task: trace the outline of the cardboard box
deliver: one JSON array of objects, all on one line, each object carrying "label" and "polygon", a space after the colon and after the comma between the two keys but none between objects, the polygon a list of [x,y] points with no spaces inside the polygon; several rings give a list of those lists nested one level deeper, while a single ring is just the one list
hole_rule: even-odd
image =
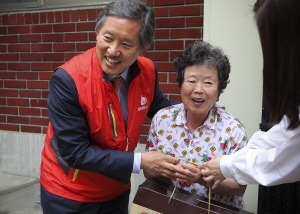
[{"label": "cardboard box", "polygon": [[[159,180],[151,179],[151,181],[147,180],[142,184],[139,187],[133,202],[130,214],[195,214],[208,214],[208,199],[204,197],[194,194],[188,192],[182,189],[177,188],[170,202],[168,202],[173,191],[174,187],[172,184],[168,184]],[[235,214],[239,213],[244,214],[249,214],[249,212],[228,205],[217,201],[211,200],[210,209],[210,214]]]}]

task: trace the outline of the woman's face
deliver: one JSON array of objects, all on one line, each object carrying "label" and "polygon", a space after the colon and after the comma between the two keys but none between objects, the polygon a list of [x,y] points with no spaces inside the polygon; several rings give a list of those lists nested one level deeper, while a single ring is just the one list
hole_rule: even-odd
[{"label": "woman's face", "polygon": [[187,120],[193,119],[200,120],[202,125],[206,119],[209,111],[215,103],[217,99],[218,95],[218,71],[214,68],[207,67],[203,65],[199,66],[194,65],[186,67],[184,76],[184,80],[181,87],[181,97],[184,105],[187,110]]}]

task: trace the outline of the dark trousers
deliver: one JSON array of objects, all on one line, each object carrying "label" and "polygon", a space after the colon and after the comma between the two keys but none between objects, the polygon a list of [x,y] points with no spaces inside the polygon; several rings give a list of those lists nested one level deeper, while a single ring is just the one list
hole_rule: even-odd
[{"label": "dark trousers", "polygon": [[41,204],[44,214],[69,214],[73,213],[80,214],[128,214],[128,206],[129,200],[130,190],[118,197],[112,200],[103,202],[94,202],[88,203],[80,202],[64,198],[50,193],[44,189],[41,184]]}]

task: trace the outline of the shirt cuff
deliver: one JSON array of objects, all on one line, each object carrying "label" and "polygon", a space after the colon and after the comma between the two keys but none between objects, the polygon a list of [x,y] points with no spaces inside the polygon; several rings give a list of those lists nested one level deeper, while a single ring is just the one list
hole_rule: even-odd
[{"label": "shirt cuff", "polygon": [[231,155],[226,155],[222,157],[220,164],[220,168],[224,177],[227,178],[233,178],[234,180],[234,174],[232,162],[233,160],[233,156]]},{"label": "shirt cuff", "polygon": [[134,153],[134,160],[132,173],[136,173],[138,174],[140,173],[141,159],[141,153]]}]

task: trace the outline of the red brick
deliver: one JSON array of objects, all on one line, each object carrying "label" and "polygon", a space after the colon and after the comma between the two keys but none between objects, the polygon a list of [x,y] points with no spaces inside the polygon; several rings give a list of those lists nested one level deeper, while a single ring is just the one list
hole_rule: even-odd
[{"label": "red brick", "polygon": [[75,51],[75,43],[54,43],[53,46],[53,51],[57,52],[64,51]]},{"label": "red brick", "polygon": [[20,115],[28,115],[37,116],[41,116],[41,112],[40,108],[33,108],[27,107],[29,108],[24,107],[20,107],[19,110]]},{"label": "red brick", "polygon": [[176,79],[177,77],[177,73],[173,72],[175,73],[172,72],[170,72],[168,73],[169,77],[169,82],[177,83]]},{"label": "red brick", "polygon": [[46,23],[47,21],[47,13],[46,12],[42,12],[38,15],[40,15],[40,23]]},{"label": "red brick", "polygon": [[146,144],[148,135],[140,135],[139,142],[141,144]]},{"label": "red brick", "polygon": [[88,32],[88,35],[89,39],[87,40],[92,41],[96,42],[96,33],[94,32]]},{"label": "red brick", "polygon": [[41,61],[42,57],[41,58],[41,53],[21,53],[20,56],[20,60],[23,61]]},{"label": "red brick", "polygon": [[48,109],[41,109],[42,111],[42,116],[44,117],[48,117]]},{"label": "red brick", "polygon": [[35,24],[39,24],[39,13],[32,13],[32,23]]},{"label": "red brick", "polygon": [[48,19],[48,23],[54,23],[54,12],[48,12],[47,15]]},{"label": "red brick", "polygon": [[13,131],[18,132],[19,130],[19,125],[5,124],[7,123],[3,124],[0,124],[0,130]]},{"label": "red brick", "polygon": [[7,52],[7,45],[0,45],[0,52]]},{"label": "red brick", "polygon": [[182,50],[183,48],[183,41],[181,40],[158,40],[160,41],[156,41],[155,44],[156,50],[160,50],[159,49],[164,50],[171,49],[169,50],[174,50],[178,49]]},{"label": "red brick", "polygon": [[170,60],[173,61],[177,56],[178,58],[179,54],[183,51],[179,50],[181,51],[170,51]]},{"label": "red brick", "polygon": [[17,35],[10,35],[6,36],[0,36],[0,39],[1,43],[15,43],[19,42],[18,37]]},{"label": "red brick", "polygon": [[65,36],[65,40],[66,42],[71,41],[87,41],[87,33],[85,32],[83,33],[66,33]]},{"label": "red brick", "polygon": [[29,52],[30,50],[30,44],[9,44],[8,47],[8,52]]},{"label": "red brick", "polygon": [[30,102],[30,106],[33,107],[47,107],[47,100],[45,99],[31,99]]},{"label": "red brick", "polygon": [[182,101],[180,94],[177,95],[173,94],[171,95],[169,95],[169,99],[172,100],[177,101],[181,103]]},{"label": "red brick", "polygon": [[165,60],[169,60],[169,53],[164,51],[151,51],[146,52],[145,56],[153,60],[156,60],[160,61]]},{"label": "red brick", "polygon": [[165,73],[159,72],[158,75],[159,82],[167,82],[167,73]]},{"label": "red brick", "polygon": [[33,125],[42,125],[47,126],[49,121],[48,118],[33,117],[30,117],[30,124]]},{"label": "red brick", "polygon": [[172,39],[183,38],[200,38],[201,36],[201,30],[198,28],[195,28],[191,29],[172,29],[170,30],[170,34]]},{"label": "red brick", "polygon": [[23,41],[24,43],[27,42],[41,42],[41,34],[23,34],[25,35],[21,35],[19,36],[21,44]]},{"label": "red brick", "polygon": [[4,87],[4,83],[3,82],[5,81],[0,79],[0,88],[3,88]]},{"label": "red brick", "polygon": [[154,8],[156,16],[157,17],[164,17],[169,16],[169,8],[167,7],[157,7],[159,8]]},{"label": "red brick", "polygon": [[17,14],[10,14],[9,17],[9,24],[12,25],[18,24],[17,23]]},{"label": "red brick", "polygon": [[52,33],[50,34],[42,34],[42,41],[45,42],[62,42],[63,40],[64,34]]},{"label": "red brick", "polygon": [[15,107],[9,106],[10,107],[6,106],[0,106],[0,114],[18,114],[18,107]]},{"label": "red brick", "polygon": [[3,53],[5,54],[0,53],[0,61],[18,61],[19,59],[19,54],[17,53]]},{"label": "red brick", "polygon": [[52,71],[48,72],[44,71],[43,72],[39,72],[39,79],[42,80],[49,80],[51,76],[53,73]]},{"label": "red brick", "polygon": [[1,96],[6,97],[18,97],[18,90],[10,89],[0,89],[0,92]]},{"label": "red brick", "polygon": [[52,68],[51,63],[42,62],[39,62],[35,63],[31,63],[31,70],[33,71],[37,70],[36,71],[46,70],[48,71],[52,70]]},{"label": "red brick", "polygon": [[9,25],[9,16],[6,14],[5,14],[1,16],[2,18],[2,25]]},{"label": "red brick", "polygon": [[186,20],[186,26],[189,27],[199,27],[201,26],[202,28],[203,24],[203,17],[187,17]]},{"label": "red brick", "polygon": [[42,134],[46,134],[47,132],[47,127],[41,127],[42,129]]},{"label": "red brick", "polygon": [[21,132],[34,133],[41,133],[42,131],[42,127],[38,126],[31,126],[25,125],[21,125]]},{"label": "red brick", "polygon": [[8,69],[11,70],[26,70],[26,71],[30,70],[30,63],[18,62],[14,62],[12,63],[8,63]]},{"label": "red brick", "polygon": [[20,90],[20,97],[25,97],[40,98],[41,96],[41,91],[39,90],[31,90],[25,89],[27,90]]},{"label": "red brick", "polygon": [[184,4],[184,0],[155,0],[155,4],[154,4],[155,6],[168,5],[173,5]]},{"label": "red brick", "polygon": [[79,17],[79,10],[72,10],[71,13],[71,18],[72,22],[77,22]]},{"label": "red brick", "polygon": [[28,99],[12,98],[7,98],[7,105],[12,106],[27,106],[29,105],[29,101]]},{"label": "red brick", "polygon": [[158,38],[162,39],[165,38],[169,38],[169,29],[157,29],[155,33],[155,38],[157,39]]},{"label": "red brick", "polygon": [[55,14],[55,23],[62,22],[62,11],[56,11]]},{"label": "red brick", "polygon": [[7,116],[7,122],[10,123],[25,124],[29,124],[29,117],[13,116]]},{"label": "red brick", "polygon": [[0,26],[0,34],[7,34],[8,32],[8,27],[6,26]]},{"label": "red brick", "polygon": [[202,3],[204,3],[204,0],[186,0],[186,3],[189,4]]},{"label": "red brick", "polygon": [[71,18],[70,17],[71,12],[69,11],[63,11],[63,21],[66,22],[70,22]]},{"label": "red brick", "polygon": [[74,53],[65,53],[65,61],[68,61],[75,56],[79,54],[78,52]]},{"label": "red brick", "polygon": [[17,79],[26,79],[37,80],[38,78],[38,73],[36,72],[17,72]]},{"label": "red brick", "polygon": [[148,125],[143,124],[142,128],[141,129],[140,134],[143,134],[148,135],[149,130],[150,126]]},{"label": "red brick", "polygon": [[193,40],[185,40],[185,47],[188,47],[188,45],[193,43],[197,41],[204,41],[201,39],[195,39]]},{"label": "red brick", "polygon": [[87,19],[87,10],[85,9],[81,9],[80,12],[80,21],[86,21]]},{"label": "red brick", "polygon": [[45,99],[48,97],[49,91],[48,90],[46,91],[42,91],[42,98],[46,98]]},{"label": "red brick", "polygon": [[26,88],[26,81],[14,80],[5,80],[4,83],[4,87],[9,88]]},{"label": "red brick", "polygon": [[51,65],[52,63],[52,67],[53,69],[52,70],[62,65],[64,62],[52,62]]},{"label": "red brick", "polygon": [[62,53],[43,53],[43,61],[64,61],[64,54]]},{"label": "red brick", "polygon": [[[0,63],[0,70],[7,70],[7,63]],[[1,78],[0,77],[0,79],[1,79]]]},{"label": "red brick", "polygon": [[25,24],[32,24],[32,13],[26,13],[25,16]]},{"label": "red brick", "polygon": [[31,28],[32,33],[41,33],[52,32],[52,25],[46,24],[42,24],[44,25],[32,25]]},{"label": "red brick", "polygon": [[200,15],[200,5],[188,5],[190,6],[185,6],[171,7],[170,10],[170,16],[187,16],[196,15]]},{"label": "red brick", "polygon": [[157,66],[158,66],[158,70],[161,71],[175,71],[176,69],[173,62],[156,62]]},{"label": "red brick", "polygon": [[88,20],[91,21],[95,21],[97,17],[97,14],[96,9],[88,9]]},{"label": "red brick", "polygon": [[79,23],[76,23],[76,27],[77,31],[95,31],[95,22],[83,22]]},{"label": "red brick", "polygon": [[24,25],[22,26],[8,26],[8,34],[21,34],[30,33],[30,26],[26,25],[24,27]]},{"label": "red brick", "polygon": [[3,71],[1,72],[0,73],[0,79],[15,79],[15,74],[17,73],[10,71]]},{"label": "red brick", "polygon": [[184,18],[180,17],[175,17],[177,18],[158,18],[156,19],[157,27],[158,28],[164,28],[179,27],[183,27],[185,26],[185,22]]},{"label": "red brick", "polygon": [[6,117],[6,115],[0,115],[0,123],[6,123],[7,122]]},{"label": "red brick", "polygon": [[24,24],[25,23],[25,19],[24,14],[17,14],[17,24],[20,25]]},{"label": "red brick", "polygon": [[165,83],[161,83],[159,84],[161,89],[164,93],[180,93],[180,91],[177,84],[173,83],[168,83],[170,84]]},{"label": "red brick", "polygon": [[75,23],[69,23],[65,24],[53,24],[53,32],[71,32],[75,31]]},{"label": "red brick", "polygon": [[48,89],[48,81],[27,81],[27,88],[30,89]]},{"label": "red brick", "polygon": [[52,50],[52,44],[38,43],[36,44],[31,44],[31,51],[34,52],[51,52]]},{"label": "red brick", "polygon": [[85,42],[83,43],[76,43],[76,51],[85,51],[91,48],[95,47],[95,42]]}]

